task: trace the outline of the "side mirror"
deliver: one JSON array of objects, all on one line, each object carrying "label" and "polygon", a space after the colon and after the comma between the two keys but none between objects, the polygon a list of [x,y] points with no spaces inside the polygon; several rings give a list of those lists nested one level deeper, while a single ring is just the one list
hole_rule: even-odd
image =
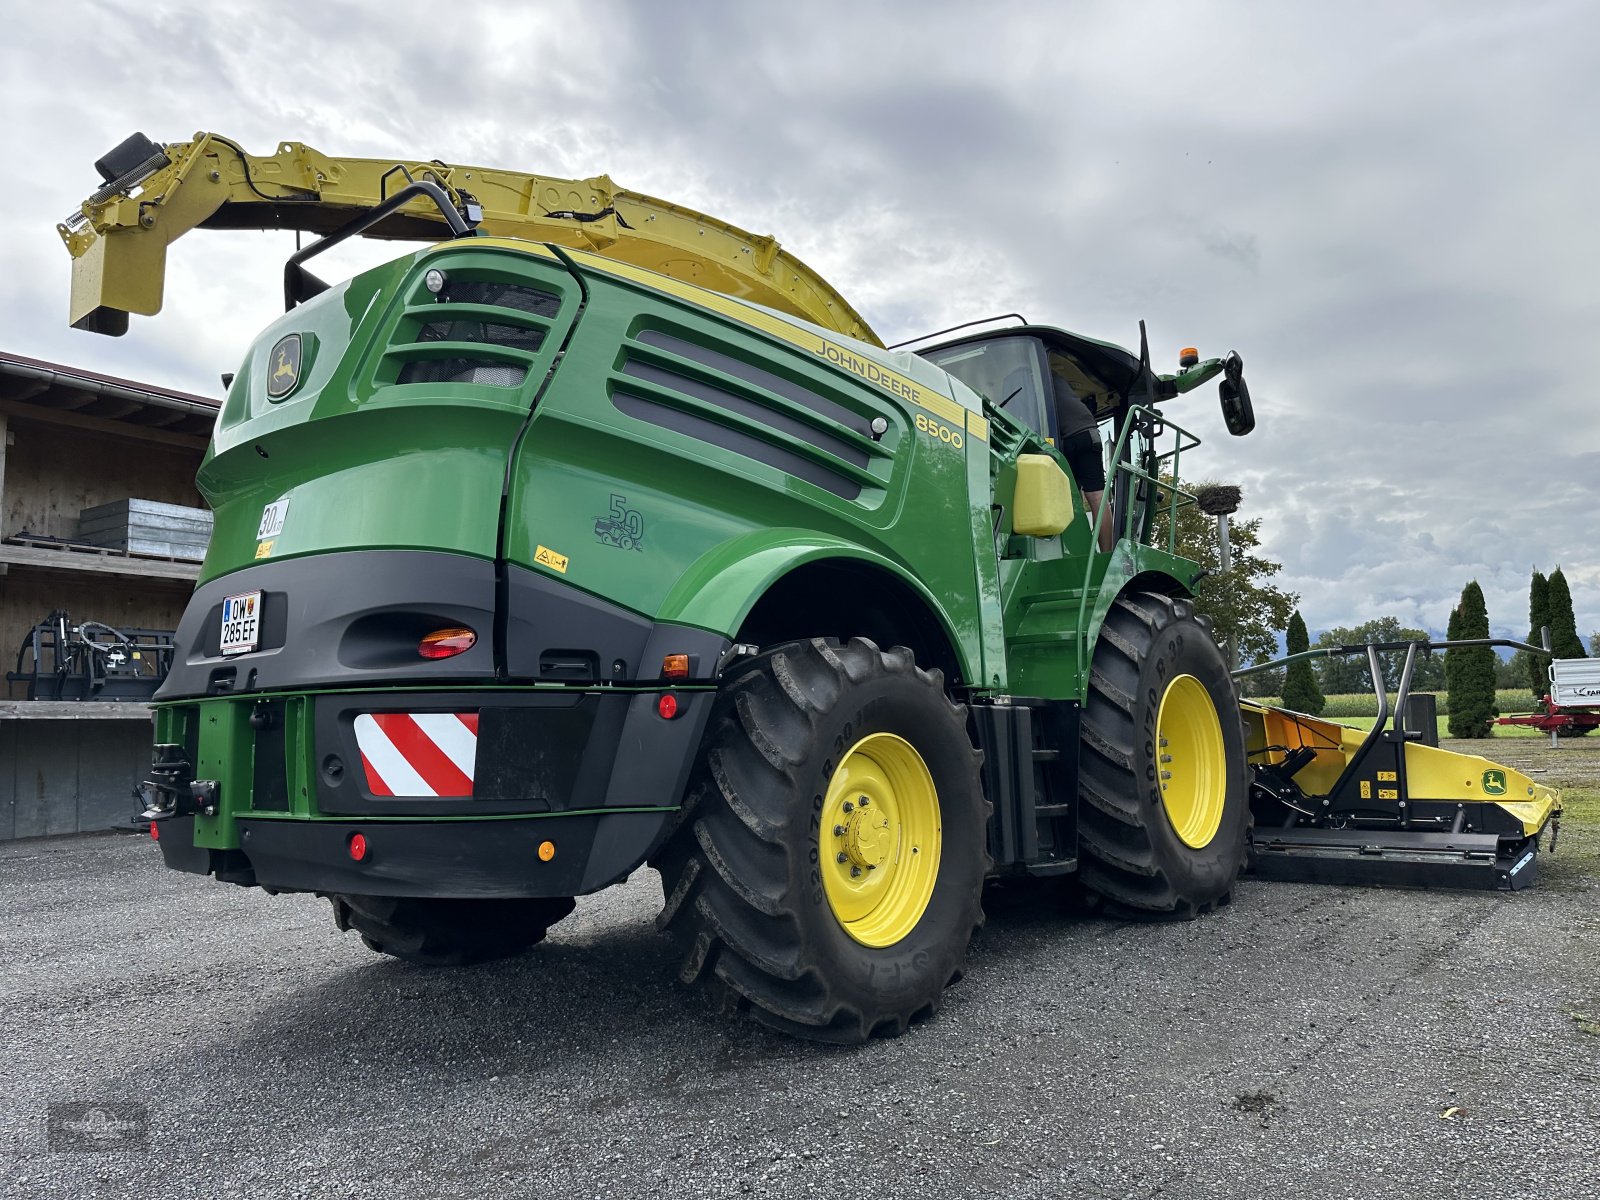
[{"label": "side mirror", "polygon": [[1230,434],[1237,436],[1247,435],[1256,427],[1249,390],[1242,373],[1242,359],[1236,352],[1230,351],[1225,357],[1223,367],[1224,378],[1219,386],[1222,415]]}]

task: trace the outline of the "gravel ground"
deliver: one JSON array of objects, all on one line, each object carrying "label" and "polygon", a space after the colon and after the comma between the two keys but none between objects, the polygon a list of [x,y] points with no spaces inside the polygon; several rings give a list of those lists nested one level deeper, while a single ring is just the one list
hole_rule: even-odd
[{"label": "gravel ground", "polygon": [[[652,930],[660,889],[653,871],[587,900],[542,946],[516,961],[462,970],[419,970],[371,955],[353,935],[336,934],[324,901],[265,895],[163,870],[148,840],[107,834],[0,845],[0,1195],[8,1197],[605,1197],[670,1196],[1347,1197],[1600,1196],[1600,830],[1570,827],[1534,891],[1516,894],[1363,891],[1244,881],[1231,908],[1191,924],[1143,925],[1066,914],[1038,895],[995,896],[968,970],[935,1019],[898,1040],[851,1050],[798,1044],[717,1012],[703,994],[676,983],[670,947]],[[151,1144],[96,1153],[47,1149],[48,1104],[98,1101],[115,1117],[139,1103],[149,1111]]]}]

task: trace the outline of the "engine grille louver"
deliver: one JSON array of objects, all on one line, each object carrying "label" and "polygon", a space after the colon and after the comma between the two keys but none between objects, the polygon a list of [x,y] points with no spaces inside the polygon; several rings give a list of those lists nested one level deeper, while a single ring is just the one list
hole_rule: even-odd
[{"label": "engine grille louver", "polygon": [[889,448],[871,437],[869,416],[813,389],[720,351],[659,330],[646,330],[624,342],[624,361],[612,378],[612,403],[627,415],[767,465],[849,501],[860,500],[864,489],[882,489],[893,461]]}]

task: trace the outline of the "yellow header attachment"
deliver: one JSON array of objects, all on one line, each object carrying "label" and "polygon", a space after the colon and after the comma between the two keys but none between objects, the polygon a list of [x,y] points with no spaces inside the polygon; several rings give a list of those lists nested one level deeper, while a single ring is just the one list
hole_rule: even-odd
[{"label": "yellow header attachment", "polygon": [[[126,331],[128,314],[153,315],[161,310],[167,245],[194,228],[289,229],[326,233],[376,207],[412,178],[435,181],[459,207],[482,206],[480,233],[559,244],[638,266],[696,286],[764,305],[875,345],[882,344],[864,320],[823,278],[767,236],[755,235],[704,214],[615,186],[607,176],[576,180],[439,163],[329,157],[299,142],[282,142],[273,156],[251,156],[226,137],[201,132],[190,142],[159,146],[135,134],[97,165],[108,181],[57,228],[73,258],[71,325],[116,336]],[[419,197],[366,231],[364,237],[437,241],[450,233],[436,208]]]}]

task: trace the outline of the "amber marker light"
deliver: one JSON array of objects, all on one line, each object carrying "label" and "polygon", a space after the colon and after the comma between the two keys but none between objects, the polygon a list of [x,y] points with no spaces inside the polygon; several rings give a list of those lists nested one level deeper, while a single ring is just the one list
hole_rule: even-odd
[{"label": "amber marker light", "polygon": [[548,862],[552,860],[556,853],[556,846],[554,842],[549,840],[545,840],[540,843],[538,847],[537,852],[539,859],[544,862]]},{"label": "amber marker light", "polygon": [[476,634],[471,628],[455,627],[437,630],[424,636],[418,646],[418,652],[421,657],[428,659],[441,659],[456,656],[472,648],[476,641]]},{"label": "amber marker light", "polygon": [[685,654],[670,654],[663,657],[661,674],[663,678],[687,678],[689,674],[689,656]]}]

